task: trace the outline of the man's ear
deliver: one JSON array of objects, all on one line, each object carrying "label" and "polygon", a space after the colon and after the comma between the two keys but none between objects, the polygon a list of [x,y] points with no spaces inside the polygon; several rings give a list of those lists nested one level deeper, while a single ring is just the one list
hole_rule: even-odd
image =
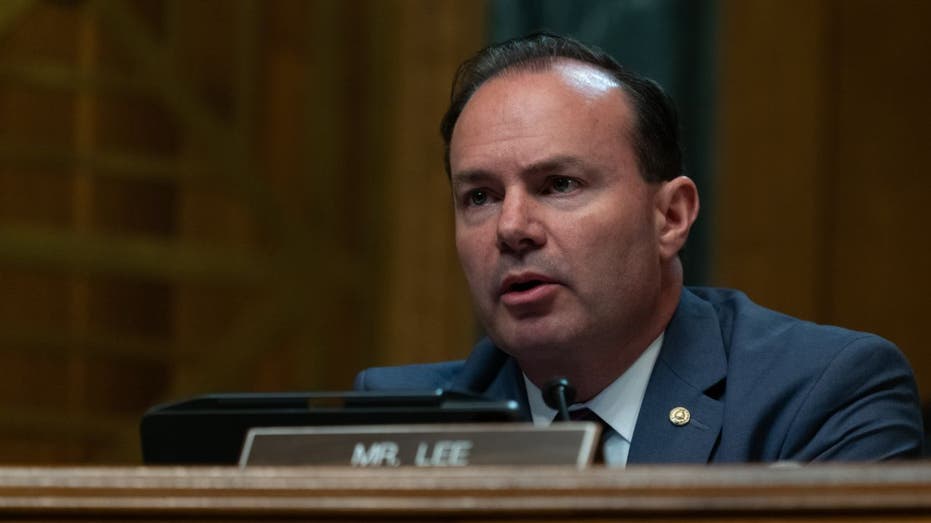
[{"label": "man's ear", "polygon": [[699,198],[697,188],[693,181],[685,176],[680,176],[671,180],[661,183],[655,198],[657,218],[656,223],[658,245],[661,258],[667,260],[675,257],[685,244],[691,227],[697,216],[699,209]]}]

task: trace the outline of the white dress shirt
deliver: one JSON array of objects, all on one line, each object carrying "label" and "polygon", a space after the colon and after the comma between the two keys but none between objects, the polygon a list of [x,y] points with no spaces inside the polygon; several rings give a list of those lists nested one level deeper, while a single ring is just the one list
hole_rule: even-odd
[{"label": "white dress shirt", "polygon": [[[586,407],[599,416],[611,429],[604,441],[604,457],[606,466],[622,467],[626,466],[630,445],[640,409],[650,377],[662,344],[665,333],[661,333],[623,374],[589,401],[571,405],[570,410]],[[524,375],[525,382],[533,423],[539,426],[548,426],[553,420],[557,412],[546,405],[543,399],[541,390]]]}]

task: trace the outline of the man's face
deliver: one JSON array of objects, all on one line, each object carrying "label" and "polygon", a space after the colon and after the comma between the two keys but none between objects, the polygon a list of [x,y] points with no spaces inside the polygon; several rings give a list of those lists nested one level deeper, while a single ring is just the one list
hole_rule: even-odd
[{"label": "man's face", "polygon": [[612,78],[587,65],[566,60],[543,72],[507,72],[484,83],[464,107],[450,141],[451,178],[455,209],[457,248],[479,318],[494,341],[522,363],[557,362],[582,349],[608,355],[632,340],[648,321],[659,295],[661,284],[654,199],[659,184],[647,184],[641,175],[630,138],[635,118],[626,96]]}]

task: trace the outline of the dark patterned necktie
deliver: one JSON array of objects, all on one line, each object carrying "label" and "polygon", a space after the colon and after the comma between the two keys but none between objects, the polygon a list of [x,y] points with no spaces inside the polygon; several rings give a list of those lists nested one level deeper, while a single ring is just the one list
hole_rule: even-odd
[{"label": "dark patterned necktie", "polygon": [[601,434],[599,438],[596,442],[596,446],[593,459],[593,463],[598,464],[604,464],[604,444],[607,437],[612,429],[596,414],[586,407],[581,409],[569,411],[569,416],[572,421],[584,421],[597,423],[601,428]]}]

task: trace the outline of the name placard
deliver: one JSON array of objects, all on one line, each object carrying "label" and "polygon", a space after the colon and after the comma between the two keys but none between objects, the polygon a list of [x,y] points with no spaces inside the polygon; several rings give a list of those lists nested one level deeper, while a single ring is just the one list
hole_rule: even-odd
[{"label": "name placard", "polygon": [[581,467],[590,464],[601,429],[598,424],[589,422],[566,422],[544,427],[521,423],[439,424],[253,428],[248,432],[239,463],[240,467],[318,465],[362,467],[460,467],[474,465],[570,465]]}]

